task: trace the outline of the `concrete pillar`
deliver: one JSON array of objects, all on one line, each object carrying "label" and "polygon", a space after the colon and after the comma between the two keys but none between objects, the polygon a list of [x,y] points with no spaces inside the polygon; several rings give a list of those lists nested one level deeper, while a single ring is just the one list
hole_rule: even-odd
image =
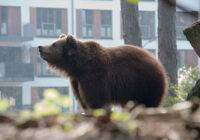
[{"label": "concrete pillar", "polygon": [[120,14],[121,10],[118,9],[122,9],[120,7],[120,0],[114,0],[113,3],[115,3],[116,7],[115,5],[111,10],[112,10],[112,36],[113,40],[117,40],[115,41],[119,40],[120,41],[121,39],[120,34],[121,36],[120,31],[121,33],[120,28],[120,18],[121,12]]},{"label": "concrete pillar", "polygon": [[[155,10],[155,37],[157,38],[154,40],[158,42],[158,17],[157,19],[158,15],[158,10]],[[155,55],[158,59],[158,43],[156,43],[155,50]],[[156,9],[158,8],[158,0],[156,0],[156,4],[157,8]]]},{"label": "concrete pillar", "polygon": [[29,3],[31,3],[27,1],[23,1],[23,4],[21,6],[21,24],[22,22],[21,27],[21,31],[23,37],[23,25],[26,24],[30,23],[30,10]]},{"label": "concrete pillar", "polygon": [[22,87],[22,104],[25,105],[30,105],[31,103],[31,86],[26,83],[24,83]]},{"label": "concrete pillar", "polygon": [[30,44],[24,43],[26,44],[23,44],[21,48],[22,56],[22,62],[25,63],[30,63],[30,56],[31,56],[30,52],[30,48],[31,48]]},{"label": "concrete pillar", "polygon": [[74,2],[75,1],[71,0],[67,3],[65,4],[68,5],[66,4],[70,5],[68,7],[66,5],[67,10],[68,18],[68,34],[72,34],[76,36],[76,32],[75,29],[76,31],[75,27],[76,29],[76,24],[74,23],[77,23],[73,21],[77,18],[75,18],[76,16],[75,15],[75,11],[72,6],[73,5],[74,7]]}]

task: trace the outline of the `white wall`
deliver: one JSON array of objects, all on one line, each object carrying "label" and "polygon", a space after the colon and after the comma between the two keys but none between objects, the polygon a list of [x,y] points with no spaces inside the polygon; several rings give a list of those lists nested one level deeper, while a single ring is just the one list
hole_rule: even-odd
[{"label": "white wall", "polygon": [[200,1],[198,0],[176,0],[177,4],[181,5],[181,6],[185,7],[189,10],[194,11],[199,11],[200,7],[199,3]]}]

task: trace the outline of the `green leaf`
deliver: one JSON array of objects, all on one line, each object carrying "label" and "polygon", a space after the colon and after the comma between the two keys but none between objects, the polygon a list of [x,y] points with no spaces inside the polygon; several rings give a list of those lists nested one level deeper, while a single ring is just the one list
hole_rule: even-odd
[{"label": "green leaf", "polygon": [[73,121],[75,118],[75,114],[71,112],[66,112],[68,113],[63,113],[58,116],[58,122],[62,122],[60,123],[65,122],[67,121],[65,120],[69,121]]},{"label": "green leaf", "polygon": [[71,122],[67,122],[67,124],[66,122],[64,126],[65,130],[67,130],[68,131],[72,129],[73,128],[73,124]]},{"label": "green leaf", "polygon": [[46,101],[48,100],[43,100],[42,102],[38,103],[37,102],[34,106],[34,116],[36,117],[40,117],[44,116],[53,115],[61,113],[61,108],[57,105],[53,103]]},{"label": "green leaf", "polygon": [[63,107],[69,107],[71,104],[71,98],[70,100],[69,96],[62,96],[61,103]]},{"label": "green leaf", "polygon": [[44,99],[46,99],[52,101],[59,102],[60,100],[59,92],[55,89],[51,88],[44,91]]},{"label": "green leaf", "polygon": [[126,112],[112,112],[111,117],[111,119],[119,121],[127,121],[130,117],[130,113]]},{"label": "green leaf", "polygon": [[6,111],[8,109],[9,105],[9,103],[5,100],[0,100],[0,111],[3,112],[1,111]]},{"label": "green leaf", "polygon": [[139,0],[127,0],[127,2],[136,4],[137,2],[138,4]]},{"label": "green leaf", "polygon": [[97,109],[93,111],[93,116],[98,117],[105,116],[106,112],[104,109]]}]

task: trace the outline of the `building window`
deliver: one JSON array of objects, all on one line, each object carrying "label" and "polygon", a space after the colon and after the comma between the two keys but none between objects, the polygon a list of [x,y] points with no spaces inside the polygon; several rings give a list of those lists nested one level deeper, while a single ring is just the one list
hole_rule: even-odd
[{"label": "building window", "polygon": [[178,50],[178,56],[177,54],[178,59],[177,57],[178,63],[178,68],[185,66],[193,66],[193,67],[198,65],[198,57],[196,53],[192,50]]},{"label": "building window", "polygon": [[18,109],[22,109],[22,88],[20,87],[0,87],[0,99],[2,99],[6,100],[10,103],[11,107]]},{"label": "building window", "polygon": [[196,20],[197,22],[197,16],[198,14],[194,12],[189,13],[185,12],[177,12],[176,15],[176,35],[177,39],[186,39],[183,33],[183,30],[187,27],[194,23]]},{"label": "building window", "polygon": [[49,37],[54,36],[52,37],[59,36],[61,33],[61,19],[62,15],[61,13],[61,9],[44,8],[37,8],[36,15],[37,26],[36,30],[36,34],[39,36],[51,36]]},{"label": "building window", "polygon": [[23,62],[22,61],[22,55],[21,48],[19,47],[0,47],[0,62],[9,63]]},{"label": "building window", "polygon": [[112,12],[110,11],[101,11],[101,30],[100,28],[101,34],[101,38],[112,38]]},{"label": "building window", "polygon": [[84,38],[96,38],[101,39],[99,38],[106,39],[111,39],[112,37],[112,11],[110,10],[86,10],[79,9],[81,10],[77,10],[77,19],[76,17],[77,24],[76,22],[77,28],[77,37]]},{"label": "building window", "polygon": [[88,37],[93,37],[93,11],[91,10],[82,10],[82,36],[87,38]]},{"label": "building window", "polygon": [[140,28],[143,40],[144,39],[150,39],[155,37],[155,12],[147,11],[143,11],[139,12],[139,18]]},{"label": "building window", "polygon": [[178,68],[182,67],[186,65],[186,50],[179,50],[178,49],[177,54]]},{"label": "building window", "polygon": [[0,7],[0,35],[6,35],[7,33],[7,8],[5,7]]}]

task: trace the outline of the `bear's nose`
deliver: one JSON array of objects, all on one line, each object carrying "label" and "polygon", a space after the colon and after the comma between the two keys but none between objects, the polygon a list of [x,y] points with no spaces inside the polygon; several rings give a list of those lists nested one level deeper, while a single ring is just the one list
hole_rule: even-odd
[{"label": "bear's nose", "polygon": [[41,51],[42,50],[42,46],[38,46],[38,50]]}]

